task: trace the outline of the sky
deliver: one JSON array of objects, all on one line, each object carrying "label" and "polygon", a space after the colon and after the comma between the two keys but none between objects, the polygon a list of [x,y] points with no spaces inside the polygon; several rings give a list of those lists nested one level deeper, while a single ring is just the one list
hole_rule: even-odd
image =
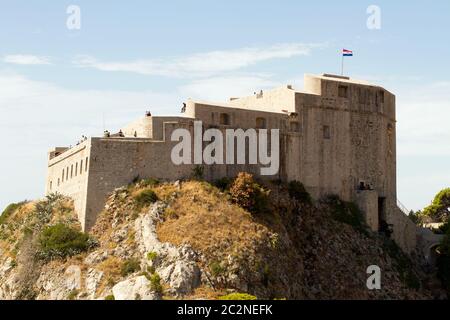
[{"label": "sky", "polygon": [[450,27],[450,2],[446,0],[437,1],[298,1],[231,0],[223,1],[101,1],[0,0],[0,123],[2,135],[0,142],[0,209],[12,202],[43,197],[45,186],[47,152],[51,147],[73,145],[82,135],[101,136],[104,128],[113,131],[150,110],[154,115],[177,114],[183,102],[189,98],[222,102],[233,96],[250,95],[255,91],[290,84],[301,91],[304,74],[340,73],[342,48],[354,50],[354,57],[346,59],[345,74],[383,86],[397,96],[397,139],[398,199],[409,209],[418,210],[429,204],[437,191],[450,186],[450,130],[447,123],[450,118],[450,43],[447,38]]}]

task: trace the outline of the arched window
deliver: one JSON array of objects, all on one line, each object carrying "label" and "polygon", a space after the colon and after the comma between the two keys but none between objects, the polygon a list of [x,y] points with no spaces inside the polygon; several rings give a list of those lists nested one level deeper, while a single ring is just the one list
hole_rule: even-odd
[{"label": "arched window", "polygon": [[231,124],[230,115],[226,113],[221,113],[220,116],[220,125],[229,125]]},{"label": "arched window", "polygon": [[52,190],[53,184],[52,186],[52,181],[50,181],[50,185],[48,186],[50,186],[50,190]]},{"label": "arched window", "polygon": [[256,129],[265,129],[267,128],[266,119],[261,117],[257,117],[259,118],[256,118]]}]

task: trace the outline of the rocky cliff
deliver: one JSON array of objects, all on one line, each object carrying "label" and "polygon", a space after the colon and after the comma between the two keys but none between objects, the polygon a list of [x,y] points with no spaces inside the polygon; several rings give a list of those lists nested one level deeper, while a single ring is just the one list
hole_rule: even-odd
[{"label": "rocky cliff", "polygon": [[[277,183],[266,186],[263,199],[258,198],[265,208],[247,206],[252,190],[248,189],[237,198],[224,183],[220,184],[221,189],[202,181],[191,181],[170,183],[148,180],[114,190],[90,235],[82,234],[70,200],[56,194],[40,201],[22,203],[10,208],[0,220],[0,299],[216,299],[231,293],[247,293],[262,299],[433,299],[441,293],[433,288],[434,278],[423,273],[415,259],[404,255],[393,242],[381,235],[372,233],[362,224],[357,208],[333,196],[313,203],[306,197],[298,196],[285,185]],[[380,266],[382,273],[381,290],[369,290],[366,285],[367,268],[372,265]]]}]

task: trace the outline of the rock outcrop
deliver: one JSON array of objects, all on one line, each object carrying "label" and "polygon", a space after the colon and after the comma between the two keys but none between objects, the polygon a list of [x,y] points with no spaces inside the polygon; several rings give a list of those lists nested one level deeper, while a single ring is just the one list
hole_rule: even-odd
[{"label": "rock outcrop", "polygon": [[[0,299],[81,299],[151,300],[168,298],[175,299],[213,299],[231,292],[249,293],[259,298],[314,299],[427,299],[442,297],[442,293],[435,287],[436,277],[425,274],[413,257],[406,256],[387,238],[336,218],[333,205],[328,202],[302,203],[290,198],[284,187],[273,188],[270,198],[270,210],[260,214],[250,213],[231,202],[226,193],[206,183],[193,181],[161,184],[144,182],[115,190],[108,199],[104,210],[90,234],[97,244],[82,252],[61,258],[41,259],[39,236],[45,226],[62,223],[79,229],[69,199],[57,198],[23,205],[0,226]],[[382,271],[382,290],[370,290],[366,287],[367,269],[371,265],[378,265]],[[142,197],[145,192],[153,197]],[[434,283],[432,291],[428,283]]]}]

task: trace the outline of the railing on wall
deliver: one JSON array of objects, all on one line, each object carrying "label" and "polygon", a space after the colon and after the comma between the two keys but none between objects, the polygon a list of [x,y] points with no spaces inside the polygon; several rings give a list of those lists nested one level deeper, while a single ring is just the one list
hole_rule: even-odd
[{"label": "railing on wall", "polygon": [[409,215],[410,214],[410,210],[405,207],[407,206],[404,206],[397,198],[397,205],[399,208],[405,215]]}]

